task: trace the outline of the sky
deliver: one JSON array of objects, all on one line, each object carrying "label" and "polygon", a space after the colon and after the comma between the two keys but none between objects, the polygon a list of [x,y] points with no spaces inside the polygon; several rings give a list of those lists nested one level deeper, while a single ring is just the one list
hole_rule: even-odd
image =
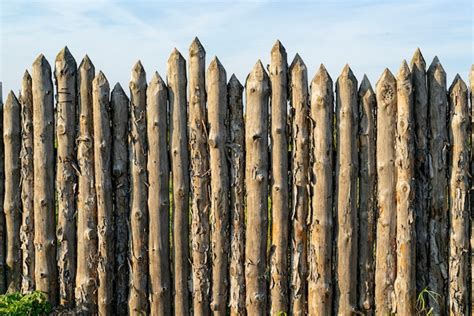
[{"label": "sky", "polygon": [[185,1],[40,0],[0,0],[0,79],[3,83],[3,96],[10,90],[18,92],[24,72],[42,52],[54,68],[55,55],[67,44],[78,65],[85,54],[89,55],[97,71],[103,70],[112,87],[117,81],[127,90],[131,69],[137,60],[141,59],[150,80],[153,72],[158,71],[162,77],[166,77],[166,61],[175,46],[187,59],[189,46],[196,35],[206,49],[206,64],[216,54],[226,69],[228,79],[234,72],[242,84],[258,58],[266,65],[270,62],[270,49],[278,38],[287,49],[289,65],[297,52],[307,65],[310,81],[321,63],[325,65],[334,80],[347,62],[359,81],[366,73],[373,86],[386,67],[396,74],[403,59],[410,60],[416,48],[420,48],[428,65],[437,55],[448,75],[448,85],[458,72],[465,81],[474,60],[474,23],[473,2],[452,0],[410,1],[401,0],[313,1]]}]

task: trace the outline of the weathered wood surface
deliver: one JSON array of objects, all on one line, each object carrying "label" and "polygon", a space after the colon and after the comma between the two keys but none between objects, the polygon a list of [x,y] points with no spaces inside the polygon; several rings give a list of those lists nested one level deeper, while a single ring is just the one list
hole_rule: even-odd
[{"label": "weathered wood surface", "polygon": [[[0,202],[0,260],[0,294],[2,294],[6,291],[5,256],[6,258],[5,223],[5,216],[3,207],[3,203]],[[0,201],[4,201],[4,150],[3,137],[0,137]],[[0,132],[3,136],[3,97],[2,84],[0,81],[0,103],[1,107],[0,112]]]}]

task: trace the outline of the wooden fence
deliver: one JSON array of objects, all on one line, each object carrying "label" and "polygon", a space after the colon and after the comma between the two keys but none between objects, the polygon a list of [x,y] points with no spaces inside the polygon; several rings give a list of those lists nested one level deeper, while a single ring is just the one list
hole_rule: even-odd
[{"label": "wooden fence", "polygon": [[[474,151],[470,151],[473,96],[459,75],[448,89],[445,71],[436,57],[427,70],[421,51],[417,50],[409,66],[404,60],[396,76],[386,69],[373,89],[365,75],[360,84],[347,64],[335,83],[322,64],[309,84],[308,70],[298,54],[289,67],[285,49],[278,40],[272,50],[268,72],[259,60],[249,74],[244,87],[233,74],[228,82],[226,71],[217,58],[212,59],[206,71],[205,50],[197,38],[190,45],[188,63],[176,49],[170,54],[165,81],[156,71],[148,79],[140,61],[132,69],[129,98],[119,83],[111,89],[105,76],[86,55],[78,67],[67,47],[57,55],[53,70],[42,54],[23,77],[19,99],[10,91],[1,112],[3,136],[0,154],[0,237],[0,292],[42,290],[52,304],[84,314],[215,315],[282,315],[350,315],[425,314],[431,309],[434,314],[469,315],[471,308],[470,204],[474,206],[470,173],[474,173]],[[471,92],[474,84],[474,67],[471,72]]]}]

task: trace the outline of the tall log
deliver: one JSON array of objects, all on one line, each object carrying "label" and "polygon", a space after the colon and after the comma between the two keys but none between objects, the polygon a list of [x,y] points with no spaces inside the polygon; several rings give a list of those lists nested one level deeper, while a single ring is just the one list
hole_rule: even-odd
[{"label": "tall log", "polygon": [[[6,279],[5,268],[6,270],[5,261],[6,255],[5,216],[2,202],[0,202],[0,266],[0,294],[3,294],[6,290]],[[0,201],[4,201],[4,150],[3,137],[0,137]],[[0,81],[0,131],[3,136],[3,99],[2,84]]]},{"label": "tall log", "polygon": [[114,198],[115,240],[115,281],[114,285],[115,293],[115,312],[119,315],[127,314],[128,309],[129,273],[128,251],[129,231],[128,223],[130,206],[129,203],[129,195],[130,187],[128,175],[128,140],[129,118],[129,100],[124,91],[119,83],[117,83],[111,93],[111,100],[110,100],[112,123],[112,174]]},{"label": "tall log", "polygon": [[271,88],[271,172],[271,191],[272,207],[270,259],[270,314],[274,315],[280,312],[288,313],[288,247],[289,227],[288,223],[289,215],[288,182],[288,151],[287,128],[288,86],[288,70],[286,50],[278,40],[271,50],[270,74]]},{"label": "tall log", "polygon": [[397,184],[396,188],[397,208],[397,222],[396,226],[397,242],[397,267],[395,285],[396,309],[397,314],[404,315],[413,315],[417,312],[415,306],[416,290],[415,273],[416,269],[415,252],[415,246],[414,199],[415,195],[414,170],[414,124],[413,101],[413,89],[411,72],[405,60],[404,60],[397,75],[397,125],[396,148],[396,162]]},{"label": "tall log", "polygon": [[226,71],[218,59],[214,57],[209,66],[207,73],[208,83],[207,87],[208,103],[209,135],[210,170],[211,174],[211,220],[212,278],[212,294],[211,309],[214,315],[226,315],[228,291],[228,269],[229,229],[229,174],[226,151],[228,138],[227,131],[227,82]]},{"label": "tall log", "polygon": [[35,177],[34,188],[34,199],[39,202],[34,204],[34,219],[35,235],[34,239],[35,249],[35,274],[36,290],[44,292],[48,300],[54,307],[57,303],[58,286],[57,279],[55,222],[54,183],[54,120],[53,89],[51,68],[45,57],[41,53],[32,65],[33,123],[34,147],[34,173]]},{"label": "tall log", "polygon": [[3,110],[3,129],[4,151],[5,156],[4,165],[6,177],[5,178],[5,193],[3,202],[6,222],[6,262],[7,292],[19,292],[21,287],[22,265],[20,231],[22,215],[21,216],[20,163],[21,137],[21,109],[20,104],[12,90],[7,97]]},{"label": "tall log", "polygon": [[76,89],[77,80],[76,76],[77,64],[66,46],[56,56],[55,65],[56,103],[57,118],[56,123],[57,157],[56,162],[56,184],[58,224],[56,231],[58,245],[57,250],[60,304],[68,308],[74,306],[74,285],[76,270],[76,209],[75,200],[76,178],[75,169],[76,157],[75,147],[76,113],[77,100]]},{"label": "tall log", "polygon": [[168,60],[167,69],[167,75],[170,115],[170,126],[169,130],[170,146],[170,152],[172,176],[173,199],[172,203],[173,219],[173,254],[174,290],[174,303],[176,315],[186,315],[190,312],[189,301],[189,292],[188,283],[190,275],[189,256],[189,168],[188,138],[186,130],[187,114],[186,83],[187,85],[186,72],[186,62],[180,53],[175,48]]},{"label": "tall log", "polygon": [[97,290],[98,286],[97,265],[98,242],[97,229],[97,215],[94,173],[93,117],[92,84],[95,74],[95,70],[94,66],[86,54],[79,66],[77,78],[78,104],[78,123],[77,146],[77,158],[79,170],[78,183],[77,210],[81,210],[77,213],[77,262],[76,285],[75,292],[77,311],[86,314],[92,314],[97,313]]},{"label": "tall log", "polygon": [[235,75],[231,75],[227,88],[229,115],[229,139],[228,143],[230,162],[230,216],[231,220],[230,231],[230,270],[229,274],[230,282],[229,298],[230,314],[233,316],[244,315],[245,311],[245,281],[244,277],[245,233],[245,206],[244,202],[245,194],[245,133],[243,115],[243,103],[242,99],[243,91],[243,87]]},{"label": "tall log", "polygon": [[99,283],[98,290],[98,311],[100,315],[113,315],[113,305],[114,291],[113,287],[114,273],[114,232],[113,209],[112,193],[111,170],[111,136],[109,110],[110,106],[109,99],[110,91],[109,84],[104,74],[100,71],[93,80],[93,115],[94,145],[94,158],[95,184],[97,203],[98,257],[99,257],[97,270]]},{"label": "tall log", "polygon": [[35,259],[34,238],[34,200],[33,193],[34,189],[33,158],[33,109],[32,80],[30,74],[26,70],[23,78],[20,98],[21,108],[21,117],[22,137],[20,157],[21,163],[21,192],[22,214],[22,224],[20,233],[22,253],[22,284],[21,289],[23,293],[29,293],[35,289],[34,274]]},{"label": "tall log", "polygon": [[129,142],[130,176],[131,187],[130,200],[130,260],[131,264],[130,281],[129,314],[147,314],[149,306],[148,301],[148,225],[148,219],[147,198],[148,194],[147,181],[147,141],[146,102],[146,92],[147,88],[146,75],[145,71],[140,61],[133,66],[130,83],[130,98],[131,124]]},{"label": "tall log", "polygon": [[451,145],[449,192],[449,286],[448,307],[450,315],[468,315],[469,311],[469,258],[469,185],[469,116],[468,93],[467,87],[463,80],[457,74],[449,90],[450,115],[449,126],[449,137]]},{"label": "tall log", "polygon": [[433,310],[433,315],[443,314],[446,310],[446,304],[448,269],[448,263],[447,258],[449,238],[448,237],[448,215],[447,176],[448,169],[447,164],[448,139],[447,136],[447,118],[448,110],[446,86],[446,74],[437,57],[436,56],[428,70],[429,111],[430,123],[430,140],[429,144],[430,164],[430,194],[429,217],[429,283],[428,288],[440,295],[435,297],[429,297],[429,305]]},{"label": "tall log", "polygon": [[473,144],[474,138],[474,65],[472,65],[469,77],[470,85],[470,94],[471,116],[471,168],[471,178],[470,176],[471,184],[470,200],[471,222],[471,238],[470,242],[471,250],[471,286],[470,290],[471,294],[471,314],[473,311],[472,305],[474,301],[474,181],[473,177],[474,173],[474,148]]},{"label": "tall log", "polygon": [[245,140],[246,148],[245,183],[247,191],[247,215],[245,255],[246,310],[248,315],[266,315],[267,296],[265,276],[266,270],[267,229],[268,221],[268,116],[268,106],[270,90],[269,78],[259,59],[246,79],[246,113]]},{"label": "tall log", "polygon": [[358,106],[357,102],[358,86],[357,80],[347,63],[336,83],[336,142],[337,146],[336,153],[336,197],[335,211],[337,220],[336,233],[337,242],[336,263],[335,312],[339,315],[352,315],[356,311],[357,299],[357,251],[358,239],[357,193],[358,157],[357,139],[358,125]]},{"label": "tall log", "polygon": [[209,155],[207,141],[206,91],[205,76],[205,51],[198,38],[195,38],[189,49],[189,114],[188,121],[190,160],[191,192],[191,236],[193,295],[193,310],[196,315],[210,315],[210,283],[211,275],[209,266],[211,259],[209,255],[210,249],[210,227],[209,223],[210,199]]},{"label": "tall log", "polygon": [[147,135],[149,147],[147,168],[148,174],[149,192],[154,192],[148,196],[149,222],[149,237],[150,285],[150,311],[152,315],[171,315],[171,290],[170,249],[169,228],[170,218],[169,209],[170,205],[169,196],[169,166],[167,132],[167,111],[168,91],[165,83],[157,72],[155,72],[147,89]]},{"label": "tall log", "polygon": [[396,180],[395,157],[396,121],[397,115],[397,93],[396,80],[392,73],[386,68],[376,85],[377,115],[377,134],[376,139],[377,175],[378,181],[377,185],[378,205],[377,231],[376,254],[375,287],[375,298],[376,314],[385,315],[393,312],[392,308],[395,303],[394,299],[394,282],[396,275]]},{"label": "tall log", "polygon": [[310,115],[312,132],[311,137],[312,168],[311,181],[312,194],[310,224],[310,236],[308,260],[309,266],[308,289],[308,314],[313,315],[330,315],[332,311],[333,283],[332,273],[333,225],[333,159],[334,155],[333,140],[334,105],[333,88],[333,82],[325,67],[321,64],[311,83]]},{"label": "tall log", "polygon": [[297,53],[289,69],[291,86],[291,104],[293,115],[293,123],[292,130],[293,142],[292,147],[293,151],[292,156],[292,211],[291,222],[292,226],[290,262],[291,267],[290,296],[290,313],[294,315],[302,315],[306,314],[307,296],[307,277],[308,273],[307,254],[307,222],[309,210],[309,194],[308,190],[309,182],[309,113],[307,71],[306,66],[300,56]]},{"label": "tall log", "polygon": [[375,299],[374,295],[375,285],[375,261],[374,250],[376,238],[376,214],[377,206],[375,146],[376,122],[375,118],[376,100],[374,92],[368,78],[365,74],[358,91],[359,103],[359,182],[359,239],[358,252],[359,272],[357,281],[359,294],[358,306],[360,310],[368,315],[375,315]]}]

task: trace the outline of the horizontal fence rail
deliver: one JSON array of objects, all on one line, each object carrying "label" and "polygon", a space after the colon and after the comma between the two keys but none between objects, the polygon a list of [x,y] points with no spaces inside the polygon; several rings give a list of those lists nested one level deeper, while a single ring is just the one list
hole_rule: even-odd
[{"label": "horizontal fence rail", "polygon": [[175,48],[168,59],[167,74],[163,78],[156,72],[147,73],[139,60],[132,68],[128,96],[118,82],[112,89],[104,73],[97,71],[87,54],[78,66],[67,46],[57,54],[53,69],[42,54],[24,74],[18,98],[11,90],[5,100],[1,99],[0,191],[0,293],[42,291],[52,305],[63,311],[88,315],[210,315],[352,315],[357,313],[367,315],[469,315],[472,310],[472,220],[474,213],[474,156],[473,143],[474,65],[470,74],[470,89],[458,74],[449,86],[445,72],[437,57],[428,68],[418,48],[409,64],[404,60],[396,75],[386,68],[374,88],[365,75],[360,83],[347,64],[334,81],[322,64],[312,79],[302,58],[297,54],[289,65],[285,47],[278,41],[271,50],[268,71],[259,60],[249,74],[244,85],[214,57],[206,70],[206,51],[197,38],[190,45],[188,62]]}]

